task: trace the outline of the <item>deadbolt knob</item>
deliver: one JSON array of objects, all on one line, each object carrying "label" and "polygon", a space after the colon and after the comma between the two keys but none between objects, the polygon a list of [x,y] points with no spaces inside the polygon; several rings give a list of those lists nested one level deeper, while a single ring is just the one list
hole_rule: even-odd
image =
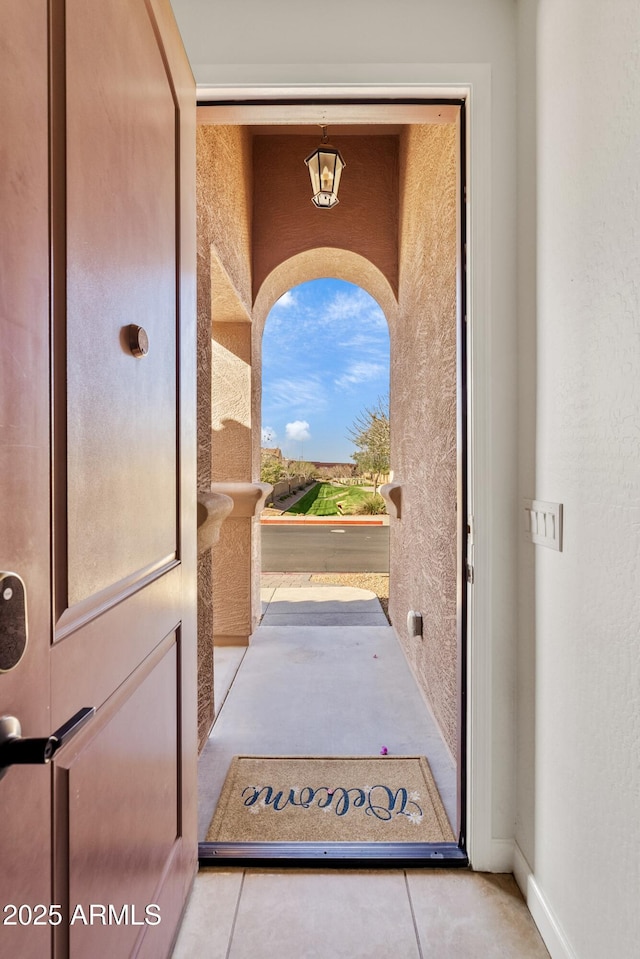
[{"label": "deadbolt knob", "polygon": [[149,350],[149,342],[148,335],[144,328],[135,324],[130,324],[128,328],[129,344],[133,357],[141,358],[147,355]]}]

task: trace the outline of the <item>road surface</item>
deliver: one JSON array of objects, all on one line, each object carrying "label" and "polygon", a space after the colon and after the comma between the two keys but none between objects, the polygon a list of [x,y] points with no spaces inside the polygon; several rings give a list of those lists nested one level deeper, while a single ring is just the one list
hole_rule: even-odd
[{"label": "road surface", "polygon": [[389,572],[389,526],[333,526],[329,525],[271,526],[265,524],[261,527],[262,543],[262,572]]}]

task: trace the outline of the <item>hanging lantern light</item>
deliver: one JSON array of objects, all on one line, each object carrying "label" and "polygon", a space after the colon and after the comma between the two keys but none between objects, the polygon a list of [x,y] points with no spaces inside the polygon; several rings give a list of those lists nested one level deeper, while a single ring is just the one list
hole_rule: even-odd
[{"label": "hanging lantern light", "polygon": [[321,145],[305,160],[310,175],[313,193],[312,201],[319,209],[328,209],[334,207],[339,201],[337,196],[342,172],[346,165],[339,151],[332,146],[328,144],[327,128],[323,125]]}]

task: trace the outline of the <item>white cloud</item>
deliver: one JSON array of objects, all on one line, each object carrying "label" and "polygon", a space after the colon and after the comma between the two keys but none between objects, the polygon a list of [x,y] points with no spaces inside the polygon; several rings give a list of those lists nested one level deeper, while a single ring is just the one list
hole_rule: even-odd
[{"label": "white cloud", "polygon": [[264,426],[262,429],[262,445],[270,446],[274,443],[277,438],[277,433],[272,427],[268,426]]},{"label": "white cloud", "polygon": [[288,439],[298,442],[303,442],[308,440],[311,438],[309,422],[298,420],[291,423],[286,423],[286,434]]},{"label": "white cloud", "polygon": [[308,411],[326,408],[326,397],[319,375],[310,375],[300,379],[280,378],[269,384],[268,391],[268,404],[263,409],[263,415],[270,417],[285,409],[291,413],[303,414]]},{"label": "white cloud", "polygon": [[378,379],[386,373],[386,367],[381,364],[364,361],[359,361],[351,364],[342,376],[333,381],[339,389],[348,388],[353,385]]}]

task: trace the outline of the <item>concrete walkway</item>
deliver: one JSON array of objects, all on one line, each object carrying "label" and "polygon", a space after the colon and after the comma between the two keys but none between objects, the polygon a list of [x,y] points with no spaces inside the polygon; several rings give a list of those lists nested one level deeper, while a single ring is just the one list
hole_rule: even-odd
[{"label": "concrete walkway", "polygon": [[266,587],[263,592],[264,617],[247,648],[226,647],[215,651],[215,671],[226,671],[229,689],[217,688],[221,709],[199,762],[199,837],[204,838],[231,760],[234,755],[378,755],[384,745],[391,755],[427,755],[450,820],[456,822],[456,768],[409,668],[393,629],[389,625],[374,593],[353,587],[305,586],[297,587]]},{"label": "concrete walkway", "polygon": [[265,587],[261,590],[263,610],[262,627],[275,626],[312,626],[316,627],[325,626],[359,627],[366,626],[389,626],[376,595],[366,590],[343,586],[297,586],[273,588]]}]

